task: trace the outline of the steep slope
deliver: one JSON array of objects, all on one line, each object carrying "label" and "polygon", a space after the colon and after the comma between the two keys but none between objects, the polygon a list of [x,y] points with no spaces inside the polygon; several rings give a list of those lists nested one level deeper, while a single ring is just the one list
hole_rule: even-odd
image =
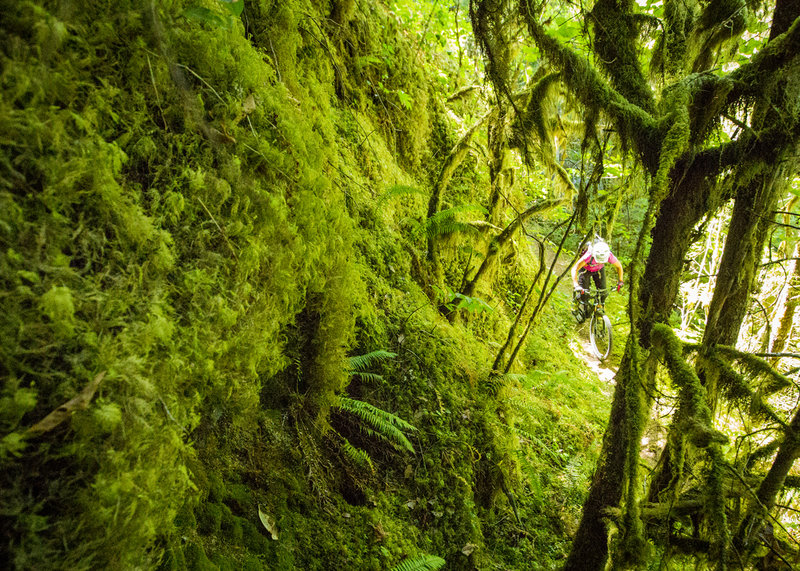
[{"label": "steep slope", "polygon": [[[313,2],[86,2],[2,2],[2,98],[0,102],[0,254],[2,357],[0,516],[5,537],[0,554],[18,568],[289,569],[385,569],[427,553],[447,559],[448,568],[546,568],[563,556],[594,459],[606,405],[598,384],[568,352],[571,328],[562,296],[541,320],[520,360],[528,374],[489,380],[493,350],[508,328],[511,305],[490,299],[496,309],[455,327],[440,315],[419,270],[424,199],[386,192],[391,188],[430,189],[436,159],[455,142],[433,81],[425,77],[402,30],[384,6],[366,1]],[[498,278],[522,284],[532,263],[524,254]],[[484,175],[476,170],[466,173],[479,185]]]}]

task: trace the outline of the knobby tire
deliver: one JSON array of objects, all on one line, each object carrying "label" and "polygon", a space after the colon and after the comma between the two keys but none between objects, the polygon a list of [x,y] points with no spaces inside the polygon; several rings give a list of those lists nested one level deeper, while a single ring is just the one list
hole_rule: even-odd
[{"label": "knobby tire", "polygon": [[601,361],[606,359],[610,355],[612,347],[613,339],[611,324],[610,320],[607,315],[599,315],[595,312],[592,316],[590,324],[590,343],[595,354]]}]

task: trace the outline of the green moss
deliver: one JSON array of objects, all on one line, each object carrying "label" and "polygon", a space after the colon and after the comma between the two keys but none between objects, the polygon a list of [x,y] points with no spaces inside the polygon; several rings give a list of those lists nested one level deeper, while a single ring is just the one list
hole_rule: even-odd
[{"label": "green moss", "polygon": [[215,553],[211,558],[212,563],[216,565],[219,571],[238,571],[241,566],[234,561],[220,553]]},{"label": "green moss", "polygon": [[217,566],[208,559],[205,552],[201,546],[193,542],[189,542],[184,548],[183,550],[186,566],[185,568],[189,571],[217,571]]},{"label": "green moss", "polygon": [[187,569],[188,565],[183,550],[173,545],[171,545],[166,548],[162,561],[158,567],[158,571],[179,571],[183,569]]},{"label": "green moss", "polygon": [[269,540],[262,532],[262,527],[257,526],[248,520],[242,520],[243,542],[245,548],[252,553],[268,553],[270,548]]},{"label": "green moss", "polygon": [[233,544],[238,545],[242,543],[243,535],[242,518],[237,517],[232,515],[230,509],[223,505],[222,510],[221,531],[223,536]]},{"label": "green moss", "polygon": [[242,565],[242,571],[266,571],[269,567],[265,567],[262,561],[255,556],[249,554],[245,559]]},{"label": "green moss", "polygon": [[220,531],[222,520],[222,510],[220,505],[211,502],[207,502],[198,507],[197,512],[197,528],[200,533],[208,535],[217,533]]},{"label": "green moss", "polygon": [[191,531],[197,527],[197,521],[195,517],[195,511],[187,502],[178,512],[173,523],[177,529],[184,533]]}]

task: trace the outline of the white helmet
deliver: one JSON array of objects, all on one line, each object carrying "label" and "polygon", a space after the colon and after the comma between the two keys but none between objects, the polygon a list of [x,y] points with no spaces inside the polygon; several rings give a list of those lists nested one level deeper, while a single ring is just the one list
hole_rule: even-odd
[{"label": "white helmet", "polygon": [[610,249],[607,243],[603,241],[598,241],[592,245],[592,256],[594,257],[595,261],[601,264],[604,264],[608,262],[610,254]]}]

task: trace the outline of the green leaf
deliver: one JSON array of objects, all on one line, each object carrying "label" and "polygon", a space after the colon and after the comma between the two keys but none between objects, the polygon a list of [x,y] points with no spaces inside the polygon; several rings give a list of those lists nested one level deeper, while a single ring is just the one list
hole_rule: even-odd
[{"label": "green leaf", "polygon": [[211,25],[215,27],[230,28],[230,22],[220,14],[217,12],[207,8],[199,6],[189,6],[183,11],[183,16],[190,20],[193,20],[202,23]]},{"label": "green leaf", "polygon": [[235,16],[240,17],[244,9],[244,0],[220,0],[226,8],[228,10]]},{"label": "green leaf", "polygon": [[397,93],[399,99],[402,105],[406,107],[407,109],[411,109],[412,99],[410,96],[401,90],[398,90]]},{"label": "green leaf", "polygon": [[424,555],[414,558],[407,559],[390,570],[393,571],[436,571],[445,565],[445,560],[439,557],[430,555]]},{"label": "green leaf", "polygon": [[399,417],[365,402],[343,396],[340,396],[337,408],[359,417],[364,423],[360,427],[366,434],[380,438],[396,446],[404,448],[412,453],[415,453],[414,447],[402,431],[415,431],[416,428]]},{"label": "green leaf", "polygon": [[258,512],[259,518],[263,526],[269,531],[271,536],[273,540],[278,540],[278,531],[277,526],[273,518],[268,514],[262,510],[262,507],[259,503],[258,508]]}]

